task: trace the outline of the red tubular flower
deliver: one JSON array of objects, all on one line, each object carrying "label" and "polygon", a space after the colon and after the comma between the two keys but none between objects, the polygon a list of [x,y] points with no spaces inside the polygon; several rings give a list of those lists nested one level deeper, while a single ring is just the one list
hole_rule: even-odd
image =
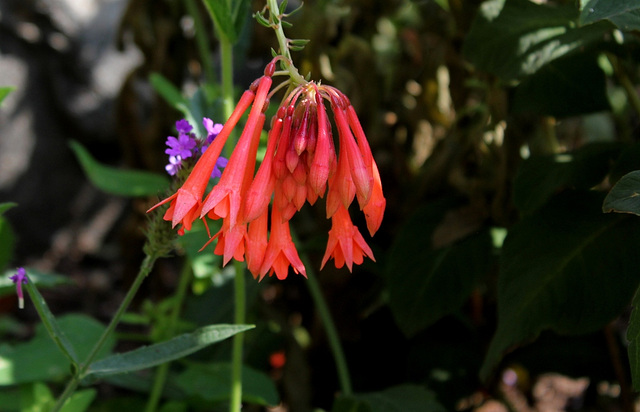
[{"label": "red tubular flower", "polygon": [[375,261],[373,253],[356,227],[352,222],[347,209],[340,205],[332,217],[332,227],[329,233],[329,239],[322,263],[321,268],[325,265],[329,258],[333,256],[336,267],[341,268],[345,263],[351,272],[353,263],[361,264],[365,255]]},{"label": "red tubular flower", "polygon": [[260,281],[268,272],[270,276],[275,272],[278,279],[285,279],[288,274],[288,269],[291,264],[295,273],[299,273],[306,277],[306,270],[298,255],[297,251],[291,237],[288,221],[283,221],[282,217],[278,208],[273,206],[271,218],[271,232],[268,244],[260,270]]},{"label": "red tubular flower", "polygon": [[228,137],[242,115],[254,100],[255,94],[252,90],[248,90],[244,93],[234,111],[217,137],[198,161],[182,187],[178,189],[176,193],[153,206],[147,212],[151,211],[168,202],[172,202],[163,219],[171,221],[173,227],[181,223],[186,230],[190,230],[193,222],[198,216],[199,209],[201,208],[203,195],[214,168]]},{"label": "red tubular flower", "polygon": [[[207,243],[218,241],[213,252],[223,256],[224,265],[232,258],[241,261],[246,258],[249,271],[258,279],[275,273],[278,279],[286,279],[290,265],[296,273],[306,276],[306,271],[292,240],[289,219],[308,202],[312,204],[326,195],[326,213],[333,221],[322,266],[332,257],[338,269],[346,264],[351,272],[354,263],[361,264],[365,256],[374,259],[372,252],[350,217],[348,208],[356,197],[364,216],[371,236],[380,228],[386,204],[378,170],[362,127],[347,97],[335,88],[310,82],[298,85],[286,97],[272,120],[264,159],[254,176],[256,157],[275,67],[275,59],[265,68],[265,73],[243,96],[233,114],[211,146],[199,161],[183,186],[172,196],[156,205],[172,202],[165,216],[175,226],[180,223],[188,230],[195,218],[223,219],[221,228]],[[240,117],[252,103],[251,109],[244,129],[218,183],[202,202],[207,182],[228,136]],[[335,146],[326,105],[327,101],[333,114],[338,134],[338,145]],[[269,219],[269,202],[272,204]]]}]

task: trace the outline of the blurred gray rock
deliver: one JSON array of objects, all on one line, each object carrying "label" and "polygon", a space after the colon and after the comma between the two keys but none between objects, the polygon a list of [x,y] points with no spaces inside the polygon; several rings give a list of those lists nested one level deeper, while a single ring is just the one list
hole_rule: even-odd
[{"label": "blurred gray rock", "polygon": [[66,226],[72,227],[101,206],[107,198],[89,186],[67,143],[70,138],[103,149],[103,159],[118,159],[118,149],[114,121],[114,103],[124,78],[141,61],[141,54],[132,46],[127,46],[123,52],[116,49],[115,36],[126,0],[1,0],[0,5],[0,85],[17,88],[5,100],[0,110],[0,202],[16,202],[19,206],[6,213],[17,235],[16,266],[24,259],[34,259],[48,250],[54,234]]}]

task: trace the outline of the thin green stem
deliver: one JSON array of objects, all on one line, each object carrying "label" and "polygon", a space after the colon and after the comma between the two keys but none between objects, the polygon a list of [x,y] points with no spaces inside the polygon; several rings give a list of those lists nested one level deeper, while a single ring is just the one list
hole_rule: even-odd
[{"label": "thin green stem", "polygon": [[[191,267],[191,262],[186,261],[184,265],[180,277],[178,287],[174,296],[174,303],[167,323],[167,327],[163,335],[163,339],[169,339],[175,335],[178,321],[191,279],[192,272]],[[154,380],[145,410],[147,412],[154,412],[157,408],[159,404],[168,374],[170,362],[167,362],[157,367],[154,378]]]},{"label": "thin green stem", "polygon": [[319,315],[323,323],[336,366],[339,381],[341,389],[343,395],[348,396],[352,394],[352,388],[350,375],[343,349],[338,334],[334,321],[318,282],[314,271],[306,258],[302,256],[303,261],[307,272],[307,285]]},{"label": "thin green stem", "polygon": [[[220,42],[221,68],[221,83],[224,118],[228,119],[233,112],[235,104],[233,76],[233,45],[225,39],[221,39]],[[225,148],[225,154],[227,158],[229,158],[235,144],[228,145]]]},{"label": "thin green stem", "polygon": [[290,52],[288,39],[285,34],[281,21],[282,16],[279,15],[279,8],[277,0],[267,0],[267,4],[269,9],[271,25],[275,32],[280,50],[280,54],[285,57],[284,64],[294,84],[303,84],[307,82],[299,73],[297,69],[293,64]]},{"label": "thin green stem", "polygon": [[215,82],[215,72],[209,54],[211,49],[201,17],[195,2],[195,0],[185,0],[185,5],[188,13],[193,19],[195,30],[195,38],[199,53],[201,57],[201,62],[205,76],[205,82],[212,84]]},{"label": "thin green stem", "polygon": [[[230,412],[237,412],[241,410],[242,394],[242,372],[243,356],[244,334],[240,333],[233,336],[232,359],[231,393],[230,396]],[[235,309],[234,324],[244,324],[246,319],[246,310],[245,281],[244,277],[245,273],[243,262],[234,261],[235,275],[234,279],[235,301]]]},{"label": "thin green stem", "polygon": [[139,288],[153,267],[157,256],[153,255],[147,255],[143,261],[137,276],[127,293],[116,313],[111,320],[108,326],[94,346],[84,362],[80,364],[77,372],[68,383],[65,389],[58,399],[51,412],[56,412],[60,410],[66,401],[73,393],[87,372],[92,362],[95,358],[113,332],[128,308]]}]

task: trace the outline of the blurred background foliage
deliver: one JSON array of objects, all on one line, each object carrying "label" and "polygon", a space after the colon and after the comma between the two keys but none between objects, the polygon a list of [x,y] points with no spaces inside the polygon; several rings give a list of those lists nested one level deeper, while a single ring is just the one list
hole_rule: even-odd
[{"label": "blurred background foliage", "polygon": [[[247,365],[270,375],[284,405],[294,412],[321,408],[334,411],[437,410],[633,410],[640,359],[626,348],[637,336],[626,336],[630,305],[638,284],[640,225],[635,215],[602,212],[606,195],[621,178],[640,167],[638,79],[640,8],[636,1],[424,0],[322,0],[305,2],[303,9],[289,18],[288,38],[310,39],[308,46],[292,55],[301,73],[339,88],[350,97],[368,137],[382,177],[387,204],[385,219],[376,237],[368,240],[377,258],[349,272],[327,267],[319,275],[343,341],[357,396],[336,398],[338,382],[323,331],[302,278],[290,276],[284,283],[270,279],[249,286],[250,320],[259,327],[247,336]],[[151,88],[150,75],[160,74],[183,92],[202,113],[221,123],[216,80],[218,65],[215,31],[203,5],[193,0],[129,0],[119,25],[118,42],[132,41],[142,53],[141,63],[128,74],[118,93],[114,110],[119,164],[129,168],[163,172],[165,138],[182,115]],[[194,253],[202,242],[202,230],[184,238],[178,254],[192,259],[195,278],[183,319],[187,325],[201,325],[232,320],[230,275],[215,256]],[[251,20],[249,11],[234,50],[235,82],[240,92],[259,76],[277,42],[272,32]],[[139,302],[142,318],[129,319],[135,333],[161,328],[163,299],[171,296],[178,270],[175,260],[165,260],[149,278]],[[117,224],[118,235],[108,240],[119,245],[125,276],[117,288],[126,287],[128,270],[135,270],[142,255],[144,212],[156,199],[134,199]],[[322,210],[308,208],[294,220],[303,249],[318,267],[328,226]],[[207,392],[182,383],[182,397],[169,393],[169,399],[191,398],[191,406],[206,410]],[[194,363],[225,359],[228,346],[195,355]],[[127,389],[101,390],[112,406],[128,394]],[[197,43],[194,18],[202,20],[210,47]],[[84,135],[77,140],[96,153],[105,146]],[[179,376],[201,376],[214,371],[185,368]],[[638,215],[637,206],[604,208]],[[244,2],[254,13],[263,7],[262,1]],[[76,309],[104,318],[96,306]],[[111,381],[118,388],[130,388],[131,383]],[[285,363],[275,362],[274,354],[284,354]],[[268,404],[275,395],[262,395]]]}]

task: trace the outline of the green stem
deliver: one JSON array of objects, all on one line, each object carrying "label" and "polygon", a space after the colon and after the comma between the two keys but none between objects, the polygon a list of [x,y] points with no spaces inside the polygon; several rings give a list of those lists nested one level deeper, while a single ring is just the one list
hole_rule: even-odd
[{"label": "green stem", "polygon": [[211,60],[209,55],[210,47],[203,22],[194,0],[185,0],[187,12],[192,18],[195,26],[195,38],[199,53],[201,56],[201,62],[205,76],[205,81],[210,84],[215,83],[215,74]]},{"label": "green stem", "polygon": [[80,364],[77,372],[69,382],[63,392],[58,399],[51,412],[56,412],[60,410],[68,398],[73,394],[79,383],[84,377],[93,361],[109,337],[114,331],[120,320],[126,311],[142,283],[153,267],[157,256],[153,255],[147,255],[143,261],[137,276],[107,328],[96,343],[87,357],[84,362]]},{"label": "green stem", "polygon": [[[240,333],[233,336],[232,359],[231,393],[230,396],[230,412],[237,412],[241,410],[242,392],[242,373],[243,355],[244,333]],[[234,260],[235,274],[234,281],[235,299],[235,309],[234,324],[244,324],[246,317],[246,309],[245,282],[244,277],[245,273],[243,263]]]},{"label": "green stem", "polygon": [[276,0],[267,0],[267,4],[269,9],[271,25],[276,34],[280,50],[280,54],[285,57],[284,65],[289,73],[291,79],[294,84],[303,84],[307,82],[299,73],[297,69],[293,64],[289,48],[288,38],[286,37],[281,21],[282,16],[279,15],[279,8]]},{"label": "green stem", "polygon": [[[235,104],[233,76],[233,45],[225,39],[221,39],[220,42],[221,66],[221,82],[224,118],[228,119],[233,112]],[[235,144],[227,144],[225,147],[225,154],[227,158],[229,158]]]},{"label": "green stem", "polygon": [[[167,323],[167,327],[163,336],[164,339],[169,339],[175,335],[178,321],[191,279],[191,262],[187,261],[184,265],[180,276],[180,280],[174,297],[175,301]],[[166,362],[156,368],[154,380],[145,411],[148,412],[154,412],[157,408],[159,404],[168,374],[170,362]]]},{"label": "green stem", "polygon": [[337,331],[334,321],[318,282],[314,271],[305,257],[302,257],[307,273],[307,285],[319,315],[323,323],[336,366],[339,381],[343,396],[348,396],[352,394],[351,380],[345,356]]}]

